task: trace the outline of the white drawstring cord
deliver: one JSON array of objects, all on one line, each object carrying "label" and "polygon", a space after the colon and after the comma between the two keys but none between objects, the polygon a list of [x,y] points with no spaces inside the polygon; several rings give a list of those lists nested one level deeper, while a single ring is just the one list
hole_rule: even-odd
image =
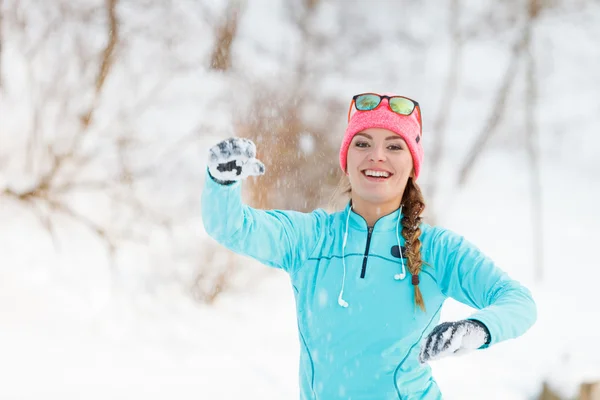
[{"label": "white drawstring cord", "polygon": [[347,241],[349,225],[350,214],[352,207],[350,207],[347,214],[347,218],[346,223],[345,232],[343,240],[342,253],[343,273],[343,277],[341,290],[338,297],[338,304],[346,309],[348,307],[348,303],[342,298],[344,289],[346,273],[345,254],[345,248]]},{"label": "white drawstring cord", "polygon": [[[343,307],[347,308],[349,304],[343,299],[343,295],[345,284],[346,271],[345,256],[345,249],[347,241],[348,236],[350,213],[353,207],[350,207],[347,214],[345,232],[343,240],[342,251],[343,275],[341,290],[338,297],[338,304]],[[403,280],[406,276],[406,270],[403,258],[401,243],[400,244],[399,228],[402,210],[402,205],[399,210],[398,219],[396,227],[396,232],[397,240],[400,256],[402,268],[402,273],[393,275],[395,280]]]},{"label": "white drawstring cord", "polygon": [[399,230],[400,221],[402,213],[402,205],[399,210],[398,217],[398,219],[396,227],[396,233],[399,251],[402,267],[402,272],[399,274],[395,274],[394,277],[395,280],[401,280],[405,278],[406,276],[406,272],[405,265],[403,259],[402,249],[400,241]]}]

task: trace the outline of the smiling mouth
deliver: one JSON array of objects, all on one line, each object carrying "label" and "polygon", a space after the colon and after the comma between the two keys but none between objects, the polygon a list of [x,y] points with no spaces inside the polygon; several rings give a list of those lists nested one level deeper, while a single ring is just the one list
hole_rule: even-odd
[{"label": "smiling mouth", "polygon": [[366,169],[368,170],[363,170],[362,173],[367,179],[377,181],[383,181],[389,179],[393,174],[389,172],[385,171],[378,171],[372,170]]}]

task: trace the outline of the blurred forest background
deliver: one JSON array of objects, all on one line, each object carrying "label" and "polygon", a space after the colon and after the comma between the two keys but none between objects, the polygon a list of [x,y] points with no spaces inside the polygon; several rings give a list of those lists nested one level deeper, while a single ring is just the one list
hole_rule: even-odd
[{"label": "blurred forest background", "polygon": [[[117,297],[120,311],[130,309],[127,319],[164,301],[214,314],[220,300],[242,298],[275,272],[230,253],[206,237],[199,217],[207,148],[232,135],[254,139],[268,174],[245,183],[246,202],[255,207],[309,211],[319,206],[334,211],[345,200],[331,197],[341,176],[337,157],[351,95],[367,91],[399,93],[418,100],[423,109],[425,164],[420,182],[427,201],[426,221],[456,228],[507,266],[509,272],[538,291],[541,311],[576,319],[541,323],[548,329],[596,319],[592,283],[600,277],[595,254],[600,196],[600,2],[593,0],[422,1],[400,0],[186,0],[157,2],[145,0],[0,0],[0,251],[0,296],[7,303],[0,308],[0,336],[10,343],[28,331],[34,343],[40,328],[63,326],[64,307],[75,307],[95,329],[110,331],[124,322],[109,312]],[[539,363],[562,366],[514,383],[515,393],[539,399],[600,399],[600,351],[587,327],[579,327],[585,333],[570,339],[586,343],[585,367],[565,367],[578,353],[561,340],[559,349],[535,349]],[[0,370],[15,374],[21,362],[0,353]],[[56,319],[38,317],[48,309],[61,309]],[[34,355],[5,350],[18,359]],[[554,343],[546,330],[536,337]],[[191,336],[199,334],[190,326],[181,328]],[[276,296],[261,292],[267,303]],[[216,326],[206,318],[199,326]],[[195,371],[210,368],[200,362]],[[568,368],[568,384],[561,379]],[[39,296],[33,306],[31,292]]]}]

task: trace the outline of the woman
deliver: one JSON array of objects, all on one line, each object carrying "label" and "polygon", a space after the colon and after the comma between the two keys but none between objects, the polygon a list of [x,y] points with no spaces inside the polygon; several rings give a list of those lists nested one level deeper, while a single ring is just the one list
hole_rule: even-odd
[{"label": "woman", "polygon": [[[203,221],[207,232],[227,248],[288,272],[294,289],[301,349],[300,360],[300,399],[438,399],[443,398],[426,362],[442,357],[484,348],[521,335],[536,321],[536,306],[529,291],[510,277],[463,237],[443,228],[430,226],[420,221],[425,203],[417,183],[423,159],[421,113],[418,102],[401,96],[368,93],[354,96],[350,105],[349,122],[340,149],[340,166],[349,179],[351,200],[343,211],[330,214],[321,209],[309,213],[275,210],[255,210],[241,203],[240,179],[264,174],[264,165],[256,159],[256,148],[251,141],[235,138],[220,143],[210,150],[206,184],[202,197]],[[477,309],[468,319],[438,324],[442,305],[448,296]]]}]

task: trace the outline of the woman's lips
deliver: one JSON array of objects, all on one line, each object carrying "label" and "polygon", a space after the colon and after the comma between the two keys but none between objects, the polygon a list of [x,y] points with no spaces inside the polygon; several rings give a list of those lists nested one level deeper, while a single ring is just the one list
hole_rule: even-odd
[{"label": "woman's lips", "polygon": [[[363,175],[368,181],[373,182],[383,182],[389,179],[393,174],[387,171],[375,170],[363,170],[362,173]],[[380,173],[387,173],[388,175],[387,177],[383,176],[379,176],[367,175],[367,171],[374,171]]]}]

